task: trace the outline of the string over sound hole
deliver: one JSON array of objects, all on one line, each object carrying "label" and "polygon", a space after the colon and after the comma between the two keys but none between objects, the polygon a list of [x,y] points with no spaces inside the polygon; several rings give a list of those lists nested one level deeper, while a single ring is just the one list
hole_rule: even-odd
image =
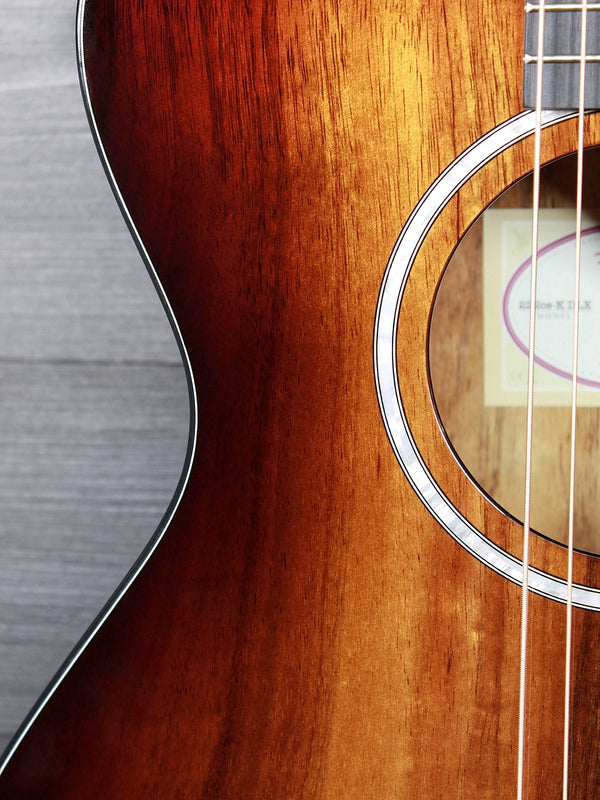
[{"label": "string over sound hole", "polygon": [[[528,298],[528,271],[531,246],[530,177],[516,183],[485,211],[462,240],[449,263],[440,284],[432,316],[430,334],[430,370],[433,393],[444,429],[460,460],[481,488],[503,509],[519,520],[523,519],[523,482],[525,455]],[[563,544],[568,531],[570,415],[571,329],[573,314],[573,281],[575,157],[567,157],[542,168],[542,206],[537,311],[538,342],[536,346],[535,395],[531,528]],[[600,328],[600,199],[597,184],[591,181],[585,190],[584,234],[580,307],[580,335],[575,532],[575,546],[582,551],[600,553],[600,524],[597,519],[600,476],[597,454],[600,437],[600,360],[596,354]],[[600,165],[600,155],[596,149],[586,152],[586,171],[594,172]]]}]

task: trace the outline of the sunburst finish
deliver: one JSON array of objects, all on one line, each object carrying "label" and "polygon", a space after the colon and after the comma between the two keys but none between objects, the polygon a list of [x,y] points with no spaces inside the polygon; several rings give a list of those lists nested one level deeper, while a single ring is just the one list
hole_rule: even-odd
[{"label": "sunburst finish", "polygon": [[[84,62],[94,119],[119,191],[174,311],[190,358],[198,395],[198,440],[190,479],[174,519],[151,558],[39,713],[0,777],[1,798],[236,798],[514,798],[516,789],[520,589],[473,558],[437,525],[404,477],[386,435],[378,407],[372,364],[374,318],[383,274],[401,227],[428,186],[453,159],[492,128],[520,112],[523,11],[517,0],[355,3],[350,0],[230,2],[88,0],[83,11]],[[461,470],[442,435],[429,391],[426,332],[436,287],[458,238],[484,206],[531,167],[529,141],[502,154],[476,176],[444,209],[419,251],[399,314],[399,384],[414,437],[437,481],[468,518],[509,551],[519,554],[517,526],[489,502]],[[538,597],[532,599],[530,703],[527,761],[528,798],[560,798],[563,605]],[[572,768],[573,800],[598,793],[599,614],[576,610]],[[534,563],[563,575],[564,550],[541,539],[534,545]],[[545,143],[545,160],[573,149],[573,125],[552,130]],[[598,585],[598,559],[577,557],[577,579]],[[591,120],[588,140],[598,142],[597,124]]]}]

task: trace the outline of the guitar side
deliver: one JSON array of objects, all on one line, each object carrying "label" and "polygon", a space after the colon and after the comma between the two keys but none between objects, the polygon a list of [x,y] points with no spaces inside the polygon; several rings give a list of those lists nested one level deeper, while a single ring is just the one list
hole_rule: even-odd
[{"label": "guitar side", "polygon": [[[374,315],[384,270],[403,222],[436,176],[475,140],[520,111],[522,3],[415,2],[359,7],[351,2],[172,3],[87,0],[82,9],[83,64],[94,123],[123,203],[175,314],[198,390],[198,439],[188,484],[168,530],[143,568],[54,691],[0,776],[1,798],[300,798],[513,797],[515,788],[520,589],[475,560],[439,527],[403,476],[386,435],[378,407],[372,361]],[[450,204],[427,252],[433,254],[416,273],[398,337],[426,327],[431,289],[458,239],[478,211],[525,167],[490,169],[482,196]],[[430,442],[436,473],[449,476],[447,490],[468,493],[482,525],[506,525],[498,511],[467,482],[442,439],[428,395],[427,356],[415,337],[405,345],[402,378],[415,386],[407,410],[419,439]],[[561,772],[544,732],[529,758],[542,797]],[[538,599],[538,630],[560,631],[561,605]],[[554,719],[555,684],[534,690],[544,722]],[[576,624],[596,641],[597,615],[581,614]],[[598,785],[592,754],[586,763],[588,790]],[[552,146],[559,153],[567,146],[556,136]]]}]

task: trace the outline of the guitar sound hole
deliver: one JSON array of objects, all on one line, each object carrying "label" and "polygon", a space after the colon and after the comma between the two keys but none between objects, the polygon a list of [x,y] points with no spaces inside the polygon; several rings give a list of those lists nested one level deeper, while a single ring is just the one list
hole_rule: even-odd
[{"label": "guitar sound hole", "polygon": [[[440,282],[431,319],[429,353],[432,391],[445,434],[467,471],[496,504],[518,520],[523,519],[525,455],[527,360],[531,231],[531,175],[507,190],[476,220],[455,251]],[[548,165],[542,169],[539,274],[538,283],[531,528],[563,544],[568,536],[571,399],[570,377],[572,343],[576,159],[571,155]],[[589,180],[585,186],[580,307],[580,345],[577,422],[574,532],[576,549],[600,554],[600,355],[600,193],[597,180]],[[600,166],[598,149],[585,152],[585,175],[596,175]]]}]

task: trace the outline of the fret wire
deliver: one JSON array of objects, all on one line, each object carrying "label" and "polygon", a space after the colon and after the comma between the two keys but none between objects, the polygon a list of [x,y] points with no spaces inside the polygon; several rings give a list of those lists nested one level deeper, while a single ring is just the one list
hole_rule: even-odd
[{"label": "fret wire", "polygon": [[[600,54],[589,54],[591,55],[586,55],[584,59],[577,55],[545,55],[542,60],[545,63],[578,63],[583,60],[586,63],[596,63],[600,62]],[[525,53],[523,60],[525,64],[533,63],[537,63],[539,57]]]},{"label": "fret wire", "polygon": [[[545,11],[555,12],[562,11],[582,11],[582,4],[545,4]],[[539,6],[529,2],[525,4],[525,13],[530,13],[539,11]],[[596,11],[600,10],[600,3],[590,3],[586,6],[588,11]]]}]

